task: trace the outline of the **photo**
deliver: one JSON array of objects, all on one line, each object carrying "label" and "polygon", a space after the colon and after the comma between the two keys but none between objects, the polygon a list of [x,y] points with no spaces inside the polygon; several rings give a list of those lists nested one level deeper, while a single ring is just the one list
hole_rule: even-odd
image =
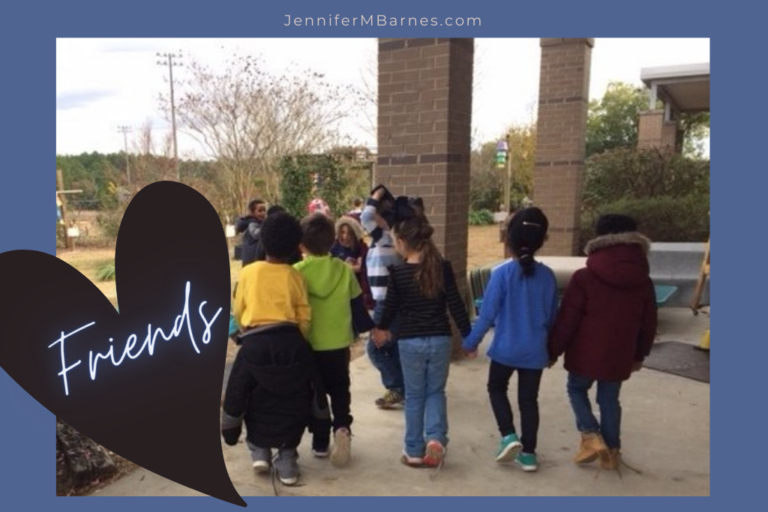
[{"label": "photo", "polygon": [[[60,38],[56,40],[56,256],[88,278],[119,312],[115,250],[123,216],[138,193],[157,182],[181,183],[202,195],[215,210],[229,254],[231,304],[221,317],[230,323],[222,380],[219,435],[225,468],[239,496],[710,496],[710,40],[706,38],[422,38],[140,39]],[[59,418],[56,423],[56,496],[206,496],[88,438]],[[188,208],[179,203],[175,216],[145,220],[172,233],[189,221]],[[168,444],[184,425],[183,412],[170,405],[176,418],[162,435]],[[333,23],[333,18],[288,18],[290,24]],[[194,258],[197,244],[192,240],[173,257]],[[125,341],[115,341],[116,352],[132,355]],[[473,18],[447,18],[469,26]]]}]

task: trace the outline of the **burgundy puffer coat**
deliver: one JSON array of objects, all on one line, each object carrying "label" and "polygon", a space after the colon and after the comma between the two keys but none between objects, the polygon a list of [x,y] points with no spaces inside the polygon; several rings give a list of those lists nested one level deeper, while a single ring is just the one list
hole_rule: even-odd
[{"label": "burgundy puffer coat", "polygon": [[565,368],[576,375],[596,380],[621,381],[629,379],[634,362],[642,362],[651,350],[657,328],[657,309],[653,284],[649,276],[648,252],[651,241],[636,232],[599,236],[588,243],[586,250],[588,256],[586,267],[575,272],[566,290],[549,342],[549,358],[554,361],[565,352]]}]

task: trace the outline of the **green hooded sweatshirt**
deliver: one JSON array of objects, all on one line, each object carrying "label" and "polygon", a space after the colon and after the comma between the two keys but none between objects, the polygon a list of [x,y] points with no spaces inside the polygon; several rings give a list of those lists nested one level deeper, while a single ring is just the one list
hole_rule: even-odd
[{"label": "green hooded sweatshirt", "polygon": [[306,280],[311,310],[311,321],[309,335],[309,340],[314,351],[326,351],[346,348],[354,342],[350,301],[363,293],[352,269],[339,259],[331,256],[313,256],[307,255],[303,261],[297,263],[293,266],[303,275]]}]

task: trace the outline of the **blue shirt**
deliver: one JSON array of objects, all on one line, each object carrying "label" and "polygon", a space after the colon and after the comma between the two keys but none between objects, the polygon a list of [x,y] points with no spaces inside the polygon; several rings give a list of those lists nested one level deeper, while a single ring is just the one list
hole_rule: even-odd
[{"label": "blue shirt", "polygon": [[464,339],[463,348],[468,351],[475,350],[492,325],[495,330],[493,339],[487,353],[490,359],[505,366],[528,369],[543,369],[548,365],[549,359],[547,349],[548,335],[553,324],[557,310],[558,298],[556,278],[552,270],[540,262],[535,262],[535,271],[531,276],[525,276],[517,260],[511,260],[495,268],[491,275],[490,281],[484,295],[479,316],[469,335]]}]

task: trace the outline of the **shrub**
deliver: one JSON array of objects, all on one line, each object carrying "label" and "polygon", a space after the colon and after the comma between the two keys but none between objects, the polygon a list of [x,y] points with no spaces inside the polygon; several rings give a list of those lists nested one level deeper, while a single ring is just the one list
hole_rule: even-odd
[{"label": "shrub", "polygon": [[651,198],[663,196],[678,198],[691,195],[709,195],[709,161],[692,159],[656,149],[645,149],[623,148],[611,150],[591,157],[586,161],[586,179],[584,187],[583,207],[585,211],[597,209],[625,198]]},{"label": "shrub", "polygon": [[475,211],[469,211],[469,224],[475,226],[489,225],[494,224],[494,220],[493,213],[486,209]]},{"label": "shrub", "polygon": [[595,223],[600,214],[617,213],[629,215],[638,221],[638,230],[654,242],[705,242],[709,237],[709,212],[710,208],[709,195],[700,193],[677,197],[663,196],[640,199],[623,199],[602,205],[592,211],[583,213],[581,218],[580,253],[589,240],[595,237]]},{"label": "shrub", "polygon": [[115,266],[113,262],[112,263],[108,263],[99,268],[96,274],[97,279],[100,281],[115,281]]}]

